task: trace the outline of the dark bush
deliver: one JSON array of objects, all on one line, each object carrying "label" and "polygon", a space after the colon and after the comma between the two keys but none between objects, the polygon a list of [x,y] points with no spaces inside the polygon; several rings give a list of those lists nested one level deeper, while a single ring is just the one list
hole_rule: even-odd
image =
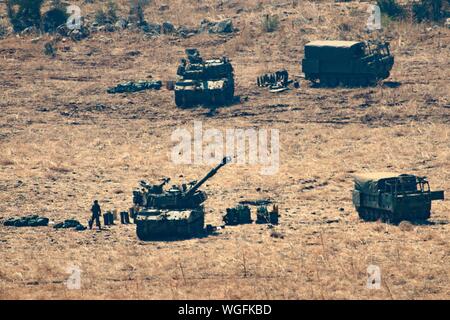
[{"label": "dark bush", "polygon": [[145,25],[146,23],[144,14],[144,10],[147,5],[149,5],[150,1],[151,0],[129,0],[130,6],[130,11],[129,18],[130,22],[135,23],[138,25]]},{"label": "dark bush", "polygon": [[108,1],[106,8],[101,8],[96,12],[95,17],[95,21],[100,25],[113,24],[118,21],[117,10],[117,4],[113,1]]},{"label": "dark bush", "polygon": [[42,20],[42,26],[45,32],[55,32],[58,27],[66,23],[68,18],[68,16],[65,10],[61,8],[53,8],[48,11],[43,15]]},{"label": "dark bush", "polygon": [[[412,3],[413,4],[400,5],[394,0],[377,0],[377,3],[380,8],[381,12],[386,15],[393,19],[399,20],[404,18],[408,16],[412,17],[414,21],[418,22],[429,21],[439,21],[446,17],[446,12],[444,6],[444,0],[418,0]],[[446,2],[450,2],[449,0]]]},{"label": "dark bush", "polygon": [[430,21],[439,21],[444,18],[445,14],[443,6],[443,0],[422,0],[413,4],[412,9],[412,13],[414,18],[417,22]]},{"label": "dark bush", "polygon": [[279,27],[279,19],[277,15],[271,15],[267,14],[262,18],[261,25],[262,29],[264,32],[268,32],[268,33],[276,31]]},{"label": "dark bush", "polygon": [[7,14],[15,32],[19,32],[29,27],[33,27],[40,28],[41,20],[41,15],[40,10],[44,0],[7,0]]},{"label": "dark bush", "polygon": [[396,19],[401,19],[405,17],[406,15],[405,9],[396,2],[396,0],[377,0],[377,3],[380,8],[381,13],[385,14],[391,18]]},{"label": "dark bush", "polygon": [[52,42],[46,42],[44,46],[44,54],[50,57],[54,58],[56,56],[56,52],[57,50]]}]

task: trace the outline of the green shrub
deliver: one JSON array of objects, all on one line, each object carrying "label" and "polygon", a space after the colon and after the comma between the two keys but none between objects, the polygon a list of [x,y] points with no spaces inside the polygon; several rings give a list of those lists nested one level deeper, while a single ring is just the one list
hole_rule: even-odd
[{"label": "green shrub", "polygon": [[110,24],[114,24],[118,19],[117,12],[117,5],[115,1],[108,1],[106,8],[102,8],[98,9],[95,15],[95,21],[100,25]]},{"label": "green shrub", "polygon": [[145,20],[144,11],[145,7],[150,3],[150,0],[129,0],[130,6],[130,21],[139,25],[145,24]]},{"label": "green shrub", "polygon": [[118,20],[117,11],[118,8],[116,3],[117,2],[109,0],[107,4],[106,13],[107,16],[111,22],[115,22]]},{"label": "green shrub", "polygon": [[279,19],[277,15],[270,15],[268,14],[264,16],[261,23],[262,27],[262,30],[265,32],[273,32],[277,30],[278,30],[279,24]]},{"label": "green shrub", "polygon": [[5,38],[8,34],[9,33],[9,29],[8,25],[4,19],[0,19],[0,39],[1,39]]},{"label": "green shrub", "polygon": [[44,46],[44,54],[50,57],[55,57],[56,55],[56,51],[57,51],[52,42],[46,42]]}]

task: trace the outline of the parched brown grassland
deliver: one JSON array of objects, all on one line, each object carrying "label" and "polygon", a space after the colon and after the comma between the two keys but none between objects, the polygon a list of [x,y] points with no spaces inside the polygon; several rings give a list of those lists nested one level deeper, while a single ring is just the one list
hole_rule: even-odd
[{"label": "parched brown grassland", "polygon": [[[225,228],[214,236],[175,242],[141,242],[136,238],[134,225],[116,226],[102,232],[58,230],[51,228],[8,228],[0,225],[0,299],[92,298],[97,299],[206,299],[211,298],[266,299],[449,299],[450,293],[449,200],[433,203],[431,223],[407,228],[380,223],[365,223],[359,220],[351,202],[352,174],[359,171],[389,170],[428,175],[433,189],[450,190],[450,31],[440,26],[392,22],[379,34],[369,36],[363,31],[367,16],[367,3],[323,1],[314,2],[302,1],[295,8],[290,1],[229,0],[218,6],[216,1],[155,1],[146,10],[147,20],[155,22],[171,21],[176,25],[197,26],[202,18],[218,19],[229,17],[240,31],[230,36],[198,35],[185,39],[166,35],[151,39],[133,30],[110,33],[97,33],[80,42],[58,42],[56,58],[44,56],[43,47],[49,36],[32,41],[36,36],[8,37],[0,41],[0,213],[1,218],[34,213],[59,221],[73,217],[85,223],[92,200],[98,198],[104,209],[127,209],[131,204],[131,191],[141,179],[156,180],[163,176],[196,179],[208,171],[208,166],[176,166],[170,161],[171,135],[176,128],[192,129],[194,120],[202,121],[204,128],[263,128],[280,130],[280,171],[274,176],[260,176],[258,166],[228,165],[203,187],[208,193],[206,222],[219,226],[224,209],[240,200],[269,197],[277,201],[281,209],[281,223],[273,230],[264,225],[247,225]],[[299,75],[304,43],[318,39],[363,39],[380,36],[390,40],[396,61],[389,81],[399,82],[399,87],[380,86],[354,89],[316,89],[302,81],[302,88],[275,95],[253,85],[258,74],[284,67],[293,75]],[[207,109],[179,110],[174,106],[173,93],[166,90],[114,95],[107,95],[106,88],[122,81],[152,78],[166,80],[174,78],[178,61],[186,47],[198,47],[203,56],[228,55],[233,63],[241,102],[219,110],[211,117]],[[68,276],[66,268],[76,264],[82,269],[82,290],[68,290],[64,283]],[[380,266],[382,274],[382,289],[373,291],[366,288],[367,268],[371,264]],[[261,32],[261,18],[266,12],[280,16],[280,29],[272,33]],[[98,4],[88,5],[74,0],[91,19]],[[121,14],[126,14],[126,1],[119,1]],[[159,11],[161,3],[169,3],[169,10]],[[270,237],[273,231],[283,234],[283,238]]]}]

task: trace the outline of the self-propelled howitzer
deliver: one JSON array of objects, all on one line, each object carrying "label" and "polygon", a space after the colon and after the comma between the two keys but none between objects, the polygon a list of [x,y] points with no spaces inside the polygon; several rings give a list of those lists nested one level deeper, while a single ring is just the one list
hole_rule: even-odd
[{"label": "self-propelled howitzer", "polygon": [[204,208],[202,204],[207,198],[207,194],[199,189],[205,182],[216,174],[218,170],[229,162],[229,158],[224,158],[220,163],[206,174],[200,181],[190,184],[189,188],[185,183],[181,186],[172,186],[169,190],[158,193],[142,192],[137,196],[139,191],[134,192],[133,199],[142,199],[138,202],[134,201],[135,206],[139,208],[135,219],[137,227],[137,236],[142,240],[147,240],[165,238],[184,238],[194,236],[203,232],[204,226]]},{"label": "self-propelled howitzer", "polygon": [[197,105],[205,105],[220,106],[230,104],[233,100],[235,88],[233,68],[231,62],[227,57],[207,59],[204,60],[197,49],[186,49],[187,59],[182,59],[177,71],[178,80],[176,81],[174,89],[176,106],[182,108],[188,108]]}]

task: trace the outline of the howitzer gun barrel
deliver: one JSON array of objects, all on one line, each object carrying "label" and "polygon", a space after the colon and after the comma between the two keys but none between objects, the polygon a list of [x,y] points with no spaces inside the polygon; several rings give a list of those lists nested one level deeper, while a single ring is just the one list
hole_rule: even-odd
[{"label": "howitzer gun barrel", "polygon": [[222,162],[210,171],[209,170],[208,174],[199,181],[187,192],[185,196],[188,197],[193,195],[200,187],[205,182],[216,174],[220,168],[227,164],[231,159],[228,157],[226,157],[221,161]]}]

